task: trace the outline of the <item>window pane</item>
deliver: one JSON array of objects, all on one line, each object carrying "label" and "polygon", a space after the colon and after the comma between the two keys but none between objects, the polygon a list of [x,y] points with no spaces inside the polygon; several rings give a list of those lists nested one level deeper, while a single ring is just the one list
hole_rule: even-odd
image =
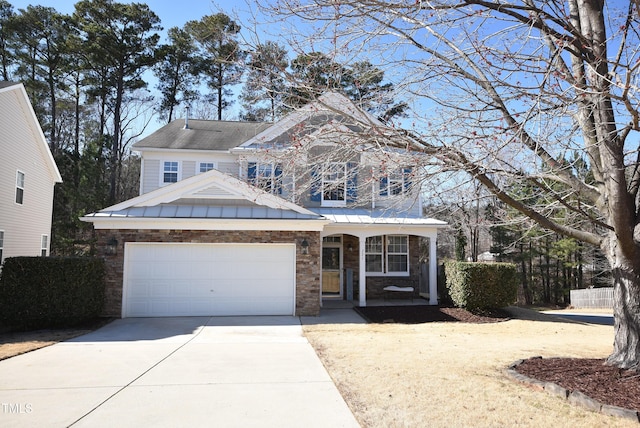
[{"label": "window pane", "polygon": [[17,176],[16,183],[17,187],[24,188],[24,182],[25,177],[24,173],[18,171]]},{"label": "window pane", "polygon": [[332,247],[326,248],[326,247],[322,249],[322,270],[340,270],[340,248],[330,248]]},{"label": "window pane", "polygon": [[367,253],[377,253],[381,254],[382,252],[382,236],[376,236],[372,237],[366,238],[366,245],[365,243]]},{"label": "window pane", "polygon": [[388,272],[407,272],[407,255],[388,255]]},{"label": "window pane", "polygon": [[378,255],[368,254],[365,256],[366,272],[382,272],[382,254]]},{"label": "window pane", "polygon": [[201,163],[200,162],[199,172],[202,173],[207,172],[213,169],[214,169],[214,167],[213,163],[205,162]]},{"label": "window pane", "polygon": [[178,162],[164,162],[164,166],[163,183],[174,183],[178,181]]},{"label": "window pane", "polygon": [[407,236],[388,236],[388,253],[407,253]]},{"label": "window pane", "polygon": [[24,190],[20,188],[17,188],[16,191],[16,203],[21,204],[23,204]]}]

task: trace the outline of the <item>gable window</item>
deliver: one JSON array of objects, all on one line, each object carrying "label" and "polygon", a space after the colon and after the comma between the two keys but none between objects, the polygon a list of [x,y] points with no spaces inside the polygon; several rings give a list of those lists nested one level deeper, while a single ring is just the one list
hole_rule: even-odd
[{"label": "gable window", "polygon": [[168,183],[176,183],[178,180],[178,173],[179,167],[177,161],[165,161],[163,168],[163,183],[167,184]]},{"label": "gable window", "polygon": [[42,235],[41,240],[41,255],[42,257],[46,257],[47,256],[48,246],[48,236],[46,235]]},{"label": "gable window", "polygon": [[0,231],[0,268],[1,266],[3,254],[4,242],[4,231]]},{"label": "gable window", "polygon": [[199,173],[204,173],[214,169],[214,163],[210,162],[200,162],[199,165]]},{"label": "gable window", "polygon": [[280,165],[266,162],[248,162],[247,176],[250,183],[259,188],[270,193],[277,194],[282,194],[282,170]]},{"label": "gable window", "polygon": [[409,251],[408,244],[409,240],[407,235],[385,235],[383,236],[375,236],[367,238],[365,244],[365,259],[366,273],[376,275],[403,276],[409,274]]},{"label": "gable window", "polygon": [[16,184],[15,201],[16,203],[21,205],[23,204],[24,194],[25,175],[22,171],[17,171],[16,178]]},{"label": "gable window", "polygon": [[322,202],[324,206],[340,206],[345,205],[346,201],[347,169],[346,163],[331,162],[325,165],[322,175],[322,190],[321,194],[322,198]]},{"label": "gable window", "polygon": [[392,196],[405,195],[409,193],[411,189],[412,168],[402,168],[391,171],[380,179],[380,196]]},{"label": "gable window", "polygon": [[342,207],[357,200],[357,187],[358,165],[356,162],[332,162],[321,165],[315,165],[311,168],[310,199],[313,202],[318,202],[325,207]]}]

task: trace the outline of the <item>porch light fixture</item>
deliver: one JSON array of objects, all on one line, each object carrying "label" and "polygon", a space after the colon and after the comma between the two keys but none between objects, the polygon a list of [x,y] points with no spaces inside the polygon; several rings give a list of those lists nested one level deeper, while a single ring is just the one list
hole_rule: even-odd
[{"label": "porch light fixture", "polygon": [[300,245],[301,245],[302,253],[303,254],[308,254],[309,250],[309,244],[307,240],[305,239],[303,239]]},{"label": "porch light fixture", "polygon": [[106,253],[109,255],[115,255],[117,254],[117,250],[118,242],[116,238],[115,237],[111,237],[107,242],[106,247]]}]

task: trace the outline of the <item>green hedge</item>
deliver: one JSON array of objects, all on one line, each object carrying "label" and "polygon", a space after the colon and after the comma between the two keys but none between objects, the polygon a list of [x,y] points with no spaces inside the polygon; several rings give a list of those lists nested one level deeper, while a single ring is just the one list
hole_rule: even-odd
[{"label": "green hedge", "polygon": [[476,263],[452,261],[446,261],[445,265],[446,279],[446,287],[452,300],[455,305],[472,311],[496,309],[511,305],[517,300],[517,274],[515,265],[507,263]]},{"label": "green hedge", "polygon": [[104,261],[98,258],[15,257],[5,259],[0,276],[0,320],[4,326],[26,329],[61,327],[71,326],[93,318],[99,317],[103,309],[104,295]]}]

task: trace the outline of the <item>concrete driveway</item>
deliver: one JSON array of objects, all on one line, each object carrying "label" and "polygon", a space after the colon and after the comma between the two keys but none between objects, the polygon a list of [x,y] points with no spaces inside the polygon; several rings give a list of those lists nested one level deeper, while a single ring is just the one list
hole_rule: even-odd
[{"label": "concrete driveway", "polygon": [[90,334],[0,362],[0,426],[5,427],[210,427],[358,427],[357,423],[311,346],[303,336],[299,319],[294,317],[186,317],[182,318],[134,318],[118,320]]}]

